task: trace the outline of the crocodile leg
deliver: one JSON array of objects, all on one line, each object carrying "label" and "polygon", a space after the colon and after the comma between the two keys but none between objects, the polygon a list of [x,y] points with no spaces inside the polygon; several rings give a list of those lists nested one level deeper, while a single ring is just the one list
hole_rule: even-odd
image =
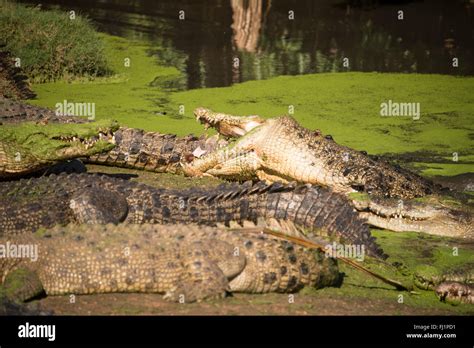
[{"label": "crocodile leg", "polygon": [[166,300],[174,302],[189,303],[209,299],[217,299],[224,298],[227,291],[230,291],[227,279],[222,271],[216,263],[201,255],[197,255],[199,249],[196,249],[192,258],[184,264],[186,274],[162,297]]},{"label": "crocodile leg", "polygon": [[255,177],[255,172],[261,168],[262,160],[254,149],[244,144],[241,147],[238,139],[234,144],[227,146],[203,156],[195,159],[190,163],[182,163],[183,171],[187,176],[202,176],[206,174],[212,176],[243,180],[251,179]]},{"label": "crocodile leg", "polygon": [[224,298],[227,292],[231,291],[228,280],[236,276],[244,270],[246,263],[245,256],[235,252],[234,247],[230,244],[226,242],[213,240],[208,242],[204,240],[192,243],[183,256],[185,260],[183,263],[185,270],[182,275],[182,277],[176,285],[164,295],[164,299],[176,302],[186,303],[200,301],[206,299],[217,299]]},{"label": "crocodile leg", "polygon": [[251,179],[255,177],[255,173],[262,167],[262,162],[258,155],[257,155],[255,151],[249,151],[236,156],[229,159],[224,162],[219,164],[213,168],[206,171],[206,173],[216,177],[220,177],[225,178],[226,176],[230,176],[234,178],[238,178],[241,180],[247,180]]},{"label": "crocodile leg", "polygon": [[69,201],[69,207],[71,210],[77,223],[88,224],[103,224],[112,223],[116,224],[124,221],[128,212],[128,204],[126,198],[119,193],[104,189],[98,188],[94,190],[88,190],[74,194]]}]

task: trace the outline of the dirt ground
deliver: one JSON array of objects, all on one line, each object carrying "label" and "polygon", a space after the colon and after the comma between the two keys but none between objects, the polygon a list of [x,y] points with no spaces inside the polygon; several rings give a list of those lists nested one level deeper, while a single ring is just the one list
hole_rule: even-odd
[{"label": "dirt ground", "polygon": [[[420,308],[400,304],[395,301],[380,299],[366,299],[344,298],[329,295],[317,296],[295,294],[293,303],[289,304],[289,298],[287,294],[269,294],[259,295],[235,294],[231,297],[218,301],[209,301],[200,303],[186,304],[171,303],[162,299],[161,295],[151,294],[101,294],[99,295],[90,295],[76,296],[75,303],[70,303],[70,296],[62,296],[48,297],[39,301],[42,308],[53,310],[55,315],[447,315],[454,314],[450,309],[451,305],[447,305],[446,309]],[[474,307],[472,312],[474,316]]]}]

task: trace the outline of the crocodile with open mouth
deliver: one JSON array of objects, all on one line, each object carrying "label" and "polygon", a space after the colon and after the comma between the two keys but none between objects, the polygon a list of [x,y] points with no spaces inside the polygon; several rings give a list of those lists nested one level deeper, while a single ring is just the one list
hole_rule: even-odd
[{"label": "crocodile with open mouth", "polygon": [[[197,108],[195,112],[196,118],[207,126],[214,127],[226,137],[238,137],[235,141],[188,163],[183,163],[185,173],[191,176],[209,175],[232,180],[245,180],[257,178],[271,182],[285,182],[292,181],[327,186],[334,190],[347,194],[354,202],[355,206],[369,223],[375,226],[396,231],[417,231],[440,235],[474,239],[474,229],[472,221],[472,207],[466,204],[453,206],[447,203],[449,199],[442,200],[444,193],[430,181],[416,174],[336,143],[331,137],[325,136],[318,131],[311,131],[302,127],[292,117],[283,117],[266,119],[256,116],[245,116],[241,117],[212,112],[204,108]],[[364,193],[362,197],[353,193]]]},{"label": "crocodile with open mouth", "polygon": [[[121,127],[108,133],[103,139],[112,143],[109,151],[100,151],[83,160],[89,163],[143,169],[156,172],[179,173],[183,170],[190,175],[206,174],[235,179],[252,178],[258,176],[271,181],[313,181],[305,177],[301,177],[301,170],[295,167],[291,177],[278,173],[284,168],[277,163],[296,162],[275,145],[271,150],[275,159],[272,163],[267,155],[261,156],[269,166],[262,170],[247,166],[257,159],[261,166],[262,160],[258,158],[258,151],[248,150],[247,146],[266,149],[267,137],[261,137],[259,128],[275,129],[289,137],[295,132],[310,138],[315,137],[325,144],[321,153],[342,152],[345,157],[337,161],[338,165],[356,166],[358,172],[364,171],[356,163],[362,162],[361,158],[371,165],[370,169],[373,173],[380,164],[380,170],[388,169],[392,176],[382,172],[375,175],[382,182],[379,187],[388,187],[394,183],[395,188],[388,190],[395,196],[412,197],[416,191],[420,197],[426,192],[434,192],[435,186],[427,180],[405,170],[393,167],[381,160],[376,161],[359,152],[340,146],[333,141],[299,127],[295,121],[284,117],[279,124],[280,119],[264,121],[257,116],[246,118],[212,113],[205,109],[198,109],[196,113],[199,119],[218,128],[219,131],[228,136],[237,136],[250,130],[250,134],[246,135],[234,144],[214,136],[210,138],[189,136],[181,137],[136,129]],[[443,199],[443,196],[431,195],[419,198],[379,198],[376,193],[369,195],[349,195],[355,206],[372,225],[395,231],[420,231],[438,235],[472,238],[473,233],[471,208],[467,205],[449,204],[454,199]],[[32,128],[57,131],[56,122],[81,123],[75,126],[70,125],[71,129],[89,127],[78,117],[57,117],[52,111],[18,103],[10,103],[3,111],[3,122],[6,122],[6,130],[12,122],[20,131],[25,124],[17,122],[25,119],[30,121],[53,120],[45,125],[29,126],[30,131],[37,131]],[[0,161],[4,172],[9,171],[9,177],[18,176],[45,166],[24,150],[21,163],[14,160],[16,154],[23,152],[15,151],[16,143],[11,143],[2,145],[11,155],[9,160]],[[295,136],[298,141],[293,146],[301,150],[297,153],[304,154],[305,142]],[[333,168],[329,160],[325,176],[331,178],[337,176],[331,172]],[[352,171],[351,166],[343,170],[336,170],[340,177]],[[342,182],[340,179],[322,182],[332,187],[332,182]],[[32,149],[41,149],[34,142],[30,139]],[[44,151],[45,156],[52,156],[55,151]],[[69,157],[79,157],[86,154],[77,153]],[[352,156],[360,156],[355,160],[347,161]],[[346,191],[354,191],[352,187],[346,187]],[[314,157],[314,147],[310,155]],[[293,140],[285,142],[291,145]],[[277,138],[278,132],[272,135]],[[360,187],[360,181],[355,187]],[[341,186],[335,185],[340,190]]]}]

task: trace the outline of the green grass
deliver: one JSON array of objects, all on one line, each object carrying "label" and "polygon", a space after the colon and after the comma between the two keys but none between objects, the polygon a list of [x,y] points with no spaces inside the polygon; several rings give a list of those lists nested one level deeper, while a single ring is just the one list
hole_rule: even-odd
[{"label": "green grass", "polygon": [[105,75],[108,71],[107,63],[102,42],[88,19],[77,15],[72,20],[69,13],[57,11],[42,11],[37,8],[12,3],[4,0],[0,0],[0,43],[6,45],[4,49],[8,50],[16,58],[20,58],[23,70],[32,81],[41,82],[82,77],[92,77]]},{"label": "green grass", "polygon": [[[213,88],[178,92],[165,90],[152,81],[166,81],[167,85],[182,82],[183,77],[176,68],[157,65],[158,59],[147,54],[150,48],[146,44],[101,34],[111,69],[115,71],[116,75],[91,81],[59,82],[34,85],[34,90],[39,94],[34,104],[51,107],[64,100],[79,102],[95,102],[98,118],[114,118],[124,125],[150,130],[183,135],[191,133],[202,134],[204,129],[195,120],[191,111],[198,106],[204,106],[218,111],[240,115],[257,114],[267,117],[287,114],[289,104],[295,107],[294,117],[305,127],[322,130],[326,134],[331,134],[337,142],[372,154],[421,152],[426,151],[451,159],[453,151],[458,153],[460,163],[445,164],[429,163],[425,169],[428,175],[453,175],[463,172],[474,172],[474,128],[472,124],[474,117],[474,78],[437,75],[361,73],[333,73],[298,76],[284,76],[262,81],[252,81],[224,88]],[[403,102],[419,102],[421,106],[421,119],[416,121],[408,117],[380,117],[380,103],[389,100]],[[130,58],[131,67],[124,67],[124,58]],[[181,104],[186,109],[183,116],[178,111]]]},{"label": "green grass", "polygon": [[[184,121],[178,119],[161,115],[167,104],[168,94],[158,87],[153,87],[149,84],[158,76],[169,78],[181,76],[178,70],[172,67],[165,67],[155,64],[155,59],[147,55],[148,46],[140,42],[135,42],[103,34],[99,34],[105,44],[105,51],[108,58],[109,64],[115,75],[96,79],[92,81],[76,81],[72,83],[61,81],[34,85],[34,90],[38,95],[37,100],[29,101],[33,104],[46,106],[54,108],[56,103],[62,103],[65,99],[69,102],[87,102],[96,104],[95,110],[98,118],[114,118],[122,125],[150,130],[160,130],[164,132],[175,133],[182,129]],[[126,59],[129,59],[130,67],[125,65]]]}]

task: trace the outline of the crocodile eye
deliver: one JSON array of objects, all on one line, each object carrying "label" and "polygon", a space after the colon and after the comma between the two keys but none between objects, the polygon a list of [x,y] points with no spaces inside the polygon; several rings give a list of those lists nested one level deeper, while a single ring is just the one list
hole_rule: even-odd
[{"label": "crocodile eye", "polygon": [[194,264],[196,267],[196,268],[200,268],[202,264],[200,261],[195,261]]}]

